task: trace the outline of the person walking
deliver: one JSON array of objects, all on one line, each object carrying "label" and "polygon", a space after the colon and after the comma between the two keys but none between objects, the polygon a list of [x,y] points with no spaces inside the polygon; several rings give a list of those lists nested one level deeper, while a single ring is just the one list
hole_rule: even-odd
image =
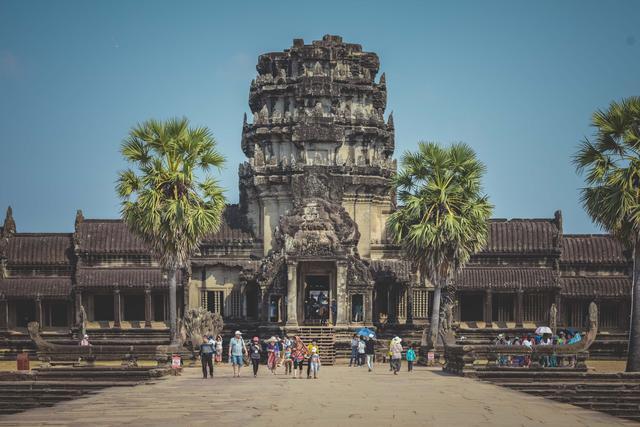
[{"label": "person walking", "polygon": [[318,378],[318,376],[320,365],[320,356],[319,356],[317,347],[312,347],[311,351],[311,355],[309,361],[309,365],[310,365],[314,380]]},{"label": "person walking", "polygon": [[363,366],[365,362],[365,355],[366,347],[365,343],[364,338],[363,336],[360,336],[358,342],[358,366]]},{"label": "person walking", "polygon": [[215,356],[215,362],[218,363],[218,364],[222,362],[223,344],[223,340],[221,335],[220,334],[216,336],[215,343],[215,347],[216,351]]},{"label": "person walking", "polygon": [[247,354],[247,349],[245,344],[242,338],[242,333],[238,330],[230,340],[229,345],[229,359],[233,365],[234,377],[239,377],[241,368],[243,364],[243,356]]},{"label": "person walking", "polygon": [[401,343],[401,338],[396,336],[392,341],[391,348],[390,346],[391,355],[393,370],[394,375],[397,375],[400,370],[401,366],[401,362],[402,354],[403,349]]},{"label": "person walking", "polygon": [[412,343],[406,353],[406,357],[408,368],[408,372],[412,372],[413,370],[413,365],[416,360],[416,355],[415,351],[414,346]]},{"label": "person walking", "polygon": [[268,340],[266,341],[267,345],[267,365],[269,370],[275,375],[276,373],[277,362],[278,358],[277,354],[277,344],[278,346],[277,339],[273,336]]},{"label": "person walking", "polygon": [[375,353],[375,344],[374,335],[370,334],[367,339],[365,343],[365,349],[366,361],[369,373],[373,370],[374,357]]},{"label": "person walking", "polygon": [[255,336],[252,340],[251,344],[249,346],[249,355],[252,365],[254,378],[257,377],[258,370],[261,358],[262,349],[259,341],[259,337]]},{"label": "person walking", "polygon": [[200,355],[202,368],[203,378],[207,380],[207,372],[211,378],[213,378],[213,361],[212,357],[215,350],[213,345],[210,342],[208,336],[203,336],[203,341],[200,347]]},{"label": "person walking", "polygon": [[294,341],[292,345],[292,353],[291,357],[293,361],[293,378],[302,378],[302,371],[305,357],[308,351],[302,340],[298,336],[294,336]]},{"label": "person walking", "polygon": [[308,360],[307,363],[307,379],[311,379],[311,361],[312,349],[315,348],[319,358],[319,348],[315,340],[313,340],[307,347],[307,356]]},{"label": "person walking", "polygon": [[351,355],[349,363],[349,367],[356,366],[360,365],[359,364],[358,360],[359,356],[358,353],[359,339],[357,334],[354,334],[351,340],[351,345],[350,343],[351,351]]}]

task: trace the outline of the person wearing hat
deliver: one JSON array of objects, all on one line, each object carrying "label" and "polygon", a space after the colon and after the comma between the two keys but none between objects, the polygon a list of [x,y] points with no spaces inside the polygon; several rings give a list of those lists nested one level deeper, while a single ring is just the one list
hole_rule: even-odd
[{"label": "person wearing hat", "polygon": [[86,334],[84,334],[82,340],[80,342],[80,346],[89,346],[91,345],[89,341],[89,336]]},{"label": "person wearing hat", "polygon": [[311,348],[311,355],[309,359],[309,365],[311,369],[311,373],[313,374],[313,378],[317,380],[320,364],[320,357],[318,353],[318,348],[314,346],[314,347]]},{"label": "person wearing hat", "polygon": [[268,340],[266,341],[267,345],[267,352],[268,356],[267,359],[267,364],[268,368],[274,375],[276,374],[277,362],[278,357],[277,354],[277,346],[278,344],[277,339],[274,335]]},{"label": "person wearing hat", "polygon": [[242,333],[238,330],[230,340],[229,345],[229,359],[233,365],[234,377],[240,377],[240,370],[243,364],[243,356],[248,354],[247,349],[245,344],[242,338]]},{"label": "person wearing hat", "polygon": [[249,350],[250,358],[252,364],[254,377],[257,377],[258,370],[261,358],[262,348],[259,341],[259,337],[255,336],[249,346]]},{"label": "person wearing hat", "polygon": [[403,349],[401,343],[401,338],[397,337],[393,338],[390,349],[392,362],[393,370],[394,375],[397,375],[400,370],[401,366],[401,362],[402,354]]}]

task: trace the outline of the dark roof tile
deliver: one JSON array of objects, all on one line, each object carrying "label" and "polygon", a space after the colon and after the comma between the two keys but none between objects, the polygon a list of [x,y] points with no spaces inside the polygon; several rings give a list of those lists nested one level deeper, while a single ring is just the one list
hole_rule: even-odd
[{"label": "dark roof tile", "polygon": [[70,265],[73,251],[72,235],[67,233],[58,233],[54,234],[44,233],[18,233],[9,238],[6,245],[6,254],[9,265]]},{"label": "dark roof tile", "polygon": [[528,253],[552,252],[558,249],[558,243],[559,229],[554,219],[492,219],[490,222],[490,230],[487,244],[480,254],[503,253],[513,253],[517,254]]},{"label": "dark roof tile", "polygon": [[[77,271],[77,285],[80,287],[98,287],[113,288],[118,287],[122,288],[131,287],[145,287],[147,284],[152,287],[168,287],[168,280],[167,276],[160,268],[146,267],[116,267],[112,268],[82,268]],[[179,271],[177,280],[178,284],[181,282],[182,276]]]},{"label": "dark roof tile", "polygon": [[581,264],[586,263],[625,264],[630,263],[631,261],[622,243],[617,239],[610,235],[603,234],[599,235],[563,235],[562,244],[561,262]]},{"label": "dark roof tile", "polygon": [[484,289],[488,288],[497,289],[517,289],[521,288],[525,289],[557,287],[556,280],[552,269],[548,268],[541,268],[525,267],[521,268],[503,267],[466,267],[459,272],[454,279],[455,285],[460,289]]},{"label": "dark roof tile", "polygon": [[0,292],[10,298],[19,298],[24,297],[33,298],[39,295],[44,298],[66,298],[70,296],[72,285],[71,277],[26,277],[24,278],[9,278],[0,280]]},{"label": "dark roof tile", "polygon": [[560,279],[561,289],[561,293],[566,296],[583,297],[611,297],[630,296],[631,292],[631,278],[624,276],[579,276],[575,277],[564,277]]}]

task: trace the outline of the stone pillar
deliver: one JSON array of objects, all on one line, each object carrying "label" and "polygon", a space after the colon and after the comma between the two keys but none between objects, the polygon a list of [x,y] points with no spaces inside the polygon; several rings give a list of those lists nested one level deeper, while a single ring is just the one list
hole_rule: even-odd
[{"label": "stone pillar", "polygon": [[373,324],[373,316],[374,292],[373,287],[366,293],[365,292],[363,304],[364,316],[364,320],[366,324]]},{"label": "stone pillar", "polygon": [[0,294],[0,330],[7,330],[9,325],[8,318],[8,301],[5,295],[4,294]]},{"label": "stone pillar", "polygon": [[409,325],[413,324],[413,288],[409,283],[406,288],[407,296],[406,317],[406,324]]},{"label": "stone pillar", "polygon": [[78,289],[74,291],[75,296],[74,301],[75,321],[75,325],[80,328],[82,327],[81,322],[82,324],[81,313],[81,307],[83,303],[82,298],[82,292]]},{"label": "stone pillar", "polygon": [[119,289],[115,289],[113,292],[114,296],[114,328],[120,328],[121,326],[121,297]]},{"label": "stone pillar", "polygon": [[41,295],[37,295],[35,299],[35,321],[38,322],[40,328],[43,328],[43,319],[42,300],[40,296]]},{"label": "stone pillar", "polygon": [[523,327],[524,309],[524,292],[521,288],[517,290],[516,301],[516,327]]},{"label": "stone pillar", "polygon": [[347,264],[344,262],[337,262],[336,267],[336,294],[335,296],[337,305],[336,326],[346,326],[349,322],[349,317],[347,312],[348,306],[347,295]]},{"label": "stone pillar", "polygon": [[486,325],[486,327],[491,327],[493,319],[492,318],[492,290],[490,289],[486,289],[485,292],[485,301],[484,314],[484,318]]},{"label": "stone pillar", "polygon": [[151,328],[152,326],[151,319],[152,321],[152,309],[151,305],[152,301],[151,294],[151,290],[149,285],[148,284],[145,288],[145,328]]},{"label": "stone pillar", "polygon": [[297,310],[297,262],[287,262],[287,316],[286,325],[298,327]]}]

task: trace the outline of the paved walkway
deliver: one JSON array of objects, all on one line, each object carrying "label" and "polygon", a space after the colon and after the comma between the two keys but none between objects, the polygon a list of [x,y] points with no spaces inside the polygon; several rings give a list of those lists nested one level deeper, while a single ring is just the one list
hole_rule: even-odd
[{"label": "paved walkway", "polygon": [[272,376],[262,365],[257,380],[252,377],[248,368],[243,369],[243,378],[232,378],[230,366],[224,365],[216,372],[216,378],[205,380],[201,378],[199,369],[187,368],[182,376],[163,379],[154,384],[125,388],[111,388],[96,395],[18,414],[0,417],[0,425],[34,426],[39,425],[147,425],[151,426],[172,425],[214,425],[257,426],[261,425],[346,426],[522,426],[545,425],[578,426],[631,425],[631,423],[599,413],[527,395],[489,384],[444,374],[438,371],[418,368],[411,374],[404,372],[395,377],[381,364],[373,374],[362,368],[349,368],[345,366],[323,367],[319,380],[294,380],[283,375]]}]

